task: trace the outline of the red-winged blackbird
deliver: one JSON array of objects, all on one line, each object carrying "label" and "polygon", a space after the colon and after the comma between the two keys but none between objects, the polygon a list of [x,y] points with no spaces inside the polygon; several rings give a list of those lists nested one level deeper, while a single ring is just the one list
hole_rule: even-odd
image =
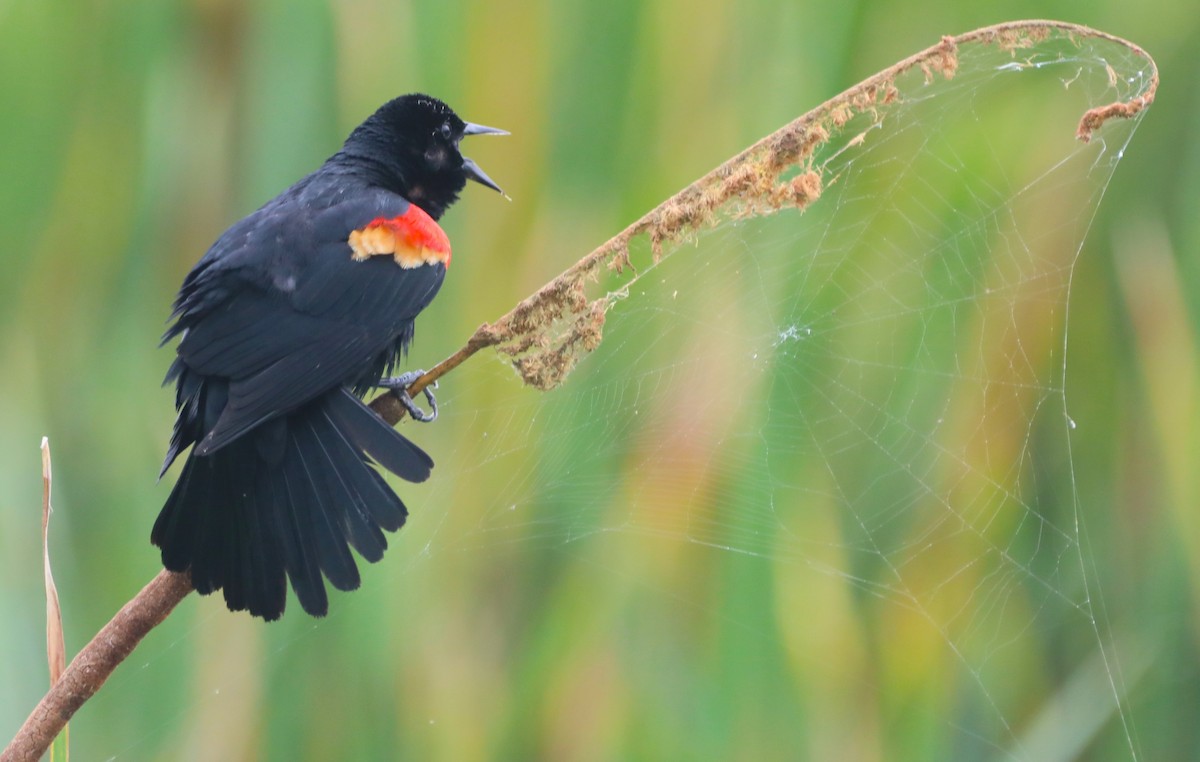
[{"label": "red-winged blackbird", "polygon": [[163,383],[176,382],[177,419],[162,472],[191,445],[180,477],[156,521],[151,536],[167,569],[190,573],[195,590],[205,595],[223,587],[227,607],[272,620],[284,612],[288,577],[304,611],[319,617],[328,611],[323,574],[337,590],[357,589],[361,581],[350,547],[371,563],[381,559],[387,544],[382,530],[396,531],[404,523],[408,510],[372,466],[372,461],[410,482],[425,481],[434,463],[428,455],[373,413],[357,396],[380,384],[395,389],[414,415],[421,415],[402,389],[414,376],[382,379],[406,351],[414,333],[414,320],[438,292],[450,261],[450,242],[436,222],[471,179],[498,191],[499,187],[458,149],[463,136],[504,131],[463,122],[444,102],[416,93],[387,102],[349,135],[343,147],[319,168],[225,232],[187,276],[174,303],[174,321],[163,341],[179,336],[178,354]]}]

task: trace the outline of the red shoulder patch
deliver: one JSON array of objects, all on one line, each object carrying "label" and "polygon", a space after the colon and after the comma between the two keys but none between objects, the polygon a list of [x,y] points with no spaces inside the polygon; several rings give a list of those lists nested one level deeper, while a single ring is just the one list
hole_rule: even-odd
[{"label": "red shoulder patch", "polygon": [[413,203],[404,213],[394,218],[376,218],[362,228],[352,231],[348,240],[354,261],[362,261],[376,255],[392,255],[396,263],[403,268],[413,268],[423,265],[441,263],[448,266],[451,258],[451,249],[447,235],[429,215]]}]

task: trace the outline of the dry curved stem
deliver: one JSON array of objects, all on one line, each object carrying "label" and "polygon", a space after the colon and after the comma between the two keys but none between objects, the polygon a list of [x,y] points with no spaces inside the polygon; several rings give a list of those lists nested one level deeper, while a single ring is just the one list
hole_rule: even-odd
[{"label": "dry curved stem", "polygon": [[[815,151],[859,114],[875,115],[903,98],[895,83],[903,75],[914,70],[922,71],[927,82],[937,76],[952,79],[958,69],[958,48],[968,44],[993,44],[1013,54],[1057,35],[1074,40],[1094,38],[1120,45],[1149,65],[1149,77],[1139,96],[1090,109],[1081,118],[1075,136],[1085,143],[1110,118],[1133,118],[1153,102],[1159,79],[1153,59],[1134,43],[1083,26],[1057,21],[1034,20],[1003,23],[950,37],[870,77],[755,143],[668,199],[584,257],[494,323],[480,325],[465,346],[417,380],[408,390],[413,395],[487,346],[507,355],[526,383],[544,391],[560,384],[581,357],[600,343],[607,309],[619,295],[619,291],[589,299],[585,290],[605,267],[618,273],[631,266],[630,249],[638,239],[647,239],[656,262],[664,251],[724,219],[766,214],[790,207],[802,209],[820,197],[826,180],[811,160]],[[371,405],[391,422],[404,416],[402,407],[379,397]]]},{"label": "dry curved stem", "polygon": [[60,678],[45,695],[0,757],[3,762],[38,760],[70,718],[103,684],[115,668],[127,657],[146,634],[165,619],[177,604],[193,589],[188,575],[163,570],[110,620],[72,661]]},{"label": "dry curved stem", "polygon": [[[1151,74],[1139,96],[1088,110],[1081,118],[1076,135],[1085,142],[1111,118],[1133,118],[1153,102],[1158,82],[1158,71],[1149,55],[1132,43],[1086,27],[1057,21],[1019,21],[996,25],[949,38],[876,74],[764,138],[671,197],[587,255],[493,323],[480,325],[464,346],[408,386],[413,396],[488,346],[509,357],[527,384],[546,390],[559,384],[580,358],[600,344],[606,311],[618,294],[610,292],[589,300],[586,285],[598,279],[603,267],[618,273],[631,266],[630,247],[637,239],[647,239],[656,261],[665,249],[687,239],[723,218],[765,214],[789,207],[802,209],[820,197],[826,179],[810,161],[814,151],[859,114],[874,114],[901,99],[895,80],[913,69],[924,73],[927,80],[956,75],[959,47],[969,43],[993,44],[1014,53],[1057,34],[1073,39],[1098,38],[1120,45],[1147,62]],[[0,757],[0,762],[38,759],[72,715],[100,686],[147,632],[163,620],[192,589],[188,575],[163,571],[117,614],[69,666]],[[374,399],[370,407],[394,426],[407,412],[389,392]]]}]

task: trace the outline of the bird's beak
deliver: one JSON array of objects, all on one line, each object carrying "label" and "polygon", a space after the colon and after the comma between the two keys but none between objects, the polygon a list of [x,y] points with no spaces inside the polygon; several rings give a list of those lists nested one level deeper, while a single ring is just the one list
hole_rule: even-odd
[{"label": "bird's beak", "polygon": [[467,178],[475,181],[498,192],[507,197],[499,186],[470,158],[463,157],[463,170]]},{"label": "bird's beak", "polygon": [[463,136],[484,134],[503,135],[509,135],[510,133],[504,130],[472,123],[465,123]]},{"label": "bird's beak", "polygon": [[[463,170],[467,178],[496,191],[508,198],[501,188],[470,158],[463,157]],[[471,135],[509,135],[507,131],[500,129],[472,123],[466,123],[462,133],[464,137]]]}]

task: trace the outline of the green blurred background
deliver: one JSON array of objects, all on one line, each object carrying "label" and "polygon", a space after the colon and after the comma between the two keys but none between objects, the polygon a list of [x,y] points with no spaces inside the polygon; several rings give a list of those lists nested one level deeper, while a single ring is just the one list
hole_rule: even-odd
[{"label": "green blurred background", "polygon": [[[1134,40],[1157,58],[1163,86],[1111,183],[1074,274],[1067,388],[1072,410],[1094,431],[1059,478],[1077,489],[1106,614],[1120,640],[1132,625],[1130,706],[1147,759],[1200,759],[1197,593],[1200,580],[1200,372],[1196,331],[1200,314],[1200,151],[1189,119],[1200,117],[1200,16],[1191,2],[991,3],[985,11],[963,3],[610,2],[408,4],[375,2],[9,0],[0,4],[0,503],[0,735],[8,739],[44,690],[38,439],[50,436],[56,473],[52,550],[71,654],[159,569],[147,533],[169,487],[154,480],[173,417],[170,393],[158,386],[172,352],[155,348],[179,281],[218,233],[335,150],[345,133],[386,98],[422,90],[446,99],[467,119],[511,130],[512,137],[471,143],[470,153],[515,199],[511,204],[473,188],[444,223],[455,245],[455,265],[442,295],[420,322],[413,362],[428,365],[455,349],[466,336],[665,197],[762,135],[879,69],[950,34],[1009,19],[1044,15],[1083,23]],[[861,671],[839,681],[832,655],[824,677],[845,694],[799,698],[771,618],[754,609],[773,605],[761,570],[694,560],[703,576],[689,589],[687,560],[640,588],[626,579],[644,572],[547,551],[534,532],[506,549],[469,533],[479,504],[434,505],[417,489],[409,505],[427,517],[397,536],[387,560],[365,571],[365,589],[333,600],[334,616],[319,624],[294,612],[269,628],[193,595],[133,656],[71,725],[75,759],[932,758],[952,756],[952,729],[923,705],[911,734],[885,726],[904,717],[853,713]],[[503,390],[479,402],[455,395],[450,426],[420,433],[435,457],[472,424],[470,406],[506,411]],[[1120,729],[1109,727],[1085,748],[1089,759],[1128,759]],[[837,650],[842,635],[830,628],[807,646]],[[623,581],[596,591],[578,582],[590,573]],[[882,693],[891,672],[881,668],[870,678]],[[847,711],[822,713],[825,699]]]}]

